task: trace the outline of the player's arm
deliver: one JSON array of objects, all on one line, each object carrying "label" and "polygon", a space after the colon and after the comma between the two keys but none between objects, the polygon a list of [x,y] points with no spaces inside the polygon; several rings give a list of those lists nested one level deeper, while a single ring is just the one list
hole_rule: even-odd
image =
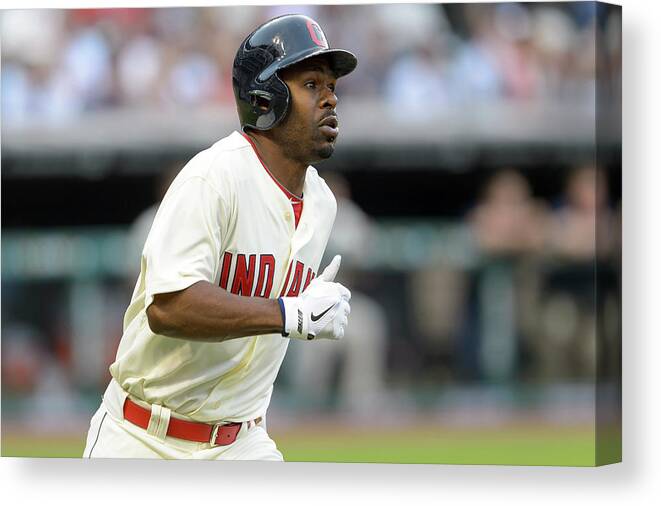
[{"label": "player's arm", "polygon": [[206,281],[200,281],[185,289],[177,292],[156,294],[152,303],[147,309],[148,323],[153,332],[162,335],[199,341],[220,341],[247,336],[283,332],[283,317],[277,300],[234,295]]},{"label": "player's arm", "polygon": [[279,333],[284,336],[305,339],[323,338],[342,339],[348,321],[350,292],[340,284],[333,281],[341,262],[337,255],[320,276],[311,282],[307,289],[298,297],[284,297],[276,300],[235,295],[205,281],[198,282],[183,290],[170,293],[156,294],[147,309],[148,324],[155,333],[171,337],[202,341],[218,342],[246,336]]}]

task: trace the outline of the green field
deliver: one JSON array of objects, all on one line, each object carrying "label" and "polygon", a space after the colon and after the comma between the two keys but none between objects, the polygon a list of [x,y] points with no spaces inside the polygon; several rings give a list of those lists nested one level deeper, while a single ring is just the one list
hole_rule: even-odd
[{"label": "green field", "polygon": [[591,431],[584,429],[557,429],[545,431],[536,429],[470,430],[458,430],[420,428],[413,430],[383,430],[359,432],[348,434],[334,433],[323,436],[317,433],[290,433],[273,436],[286,459],[292,461],[430,463],[465,464],[556,465],[587,466],[594,465],[594,437]]},{"label": "green field", "polygon": [[[324,428],[317,426],[315,430],[304,429],[287,431],[274,429],[270,432],[287,461],[329,462],[428,463],[464,464],[545,465],[594,466],[594,435],[589,427],[512,427],[493,429],[463,429],[435,427],[412,427],[386,429]],[[2,432],[2,456],[44,457],[80,457],[84,446],[84,435],[68,436],[32,436],[24,434]]]}]

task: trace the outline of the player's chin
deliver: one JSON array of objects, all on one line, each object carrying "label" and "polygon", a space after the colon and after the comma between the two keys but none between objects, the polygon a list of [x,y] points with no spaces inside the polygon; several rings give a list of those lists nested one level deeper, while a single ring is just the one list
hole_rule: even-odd
[{"label": "player's chin", "polygon": [[321,160],[330,158],[331,157],[333,153],[335,148],[334,144],[330,143],[327,143],[327,144],[321,147],[317,150],[317,155]]},{"label": "player's chin", "polygon": [[335,143],[336,137],[323,137],[317,145],[316,153],[320,160],[327,159],[331,157],[335,149]]}]

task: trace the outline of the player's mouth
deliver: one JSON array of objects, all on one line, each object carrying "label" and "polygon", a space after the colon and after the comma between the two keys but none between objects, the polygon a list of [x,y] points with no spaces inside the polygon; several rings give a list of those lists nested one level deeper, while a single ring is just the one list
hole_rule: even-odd
[{"label": "player's mouth", "polygon": [[337,116],[333,115],[325,116],[319,123],[319,128],[325,137],[332,141],[336,138],[339,133]]}]

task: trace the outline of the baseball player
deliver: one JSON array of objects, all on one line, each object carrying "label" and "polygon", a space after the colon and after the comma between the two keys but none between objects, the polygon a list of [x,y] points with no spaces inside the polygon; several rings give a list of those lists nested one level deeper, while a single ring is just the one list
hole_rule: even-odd
[{"label": "baseball player", "polygon": [[284,460],[266,431],[265,418],[275,380],[290,339],[341,339],[348,321],[350,291],[333,280],[341,263],[338,255],[316,276],[336,214],[335,197],[310,163],[331,157],[338,134],[336,80],[354,70],[357,59],[351,52],[330,48],[322,30],[314,20],[298,14],[275,18],[259,27],[240,45],[233,64],[233,84],[242,132],[235,132],[193,157],[172,182],[157,212],[141,256],[141,271],[124,319],[124,331],[114,363],[110,367],[112,378],[91,424],[83,457],[107,457]]}]

